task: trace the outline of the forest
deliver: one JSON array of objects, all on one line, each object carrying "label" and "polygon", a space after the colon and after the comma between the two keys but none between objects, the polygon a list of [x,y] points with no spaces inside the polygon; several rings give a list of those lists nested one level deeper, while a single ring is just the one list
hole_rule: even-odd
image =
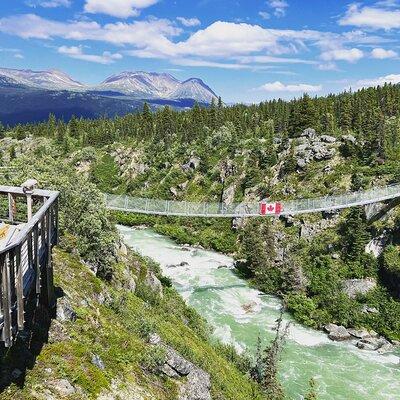
[{"label": "forest", "polygon": [[[387,84],[380,87],[320,97],[303,96],[292,101],[274,100],[255,105],[226,106],[221,99],[207,108],[196,106],[182,113],[165,106],[154,112],[145,104],[142,112],[114,118],[57,120],[52,115],[43,123],[0,127],[0,137],[16,140],[2,154],[2,165],[13,165],[21,149],[18,143],[33,138],[41,143],[50,143],[57,158],[82,173],[103,192],[160,198],[197,201],[258,201],[267,197],[277,200],[329,195],[400,182],[400,86]],[[362,207],[328,215],[322,214],[272,220],[220,221],[202,219],[168,218],[115,214],[116,221],[132,225],[147,224],[183,243],[197,244],[234,255],[240,272],[257,287],[268,293],[278,294],[297,320],[311,327],[320,328],[331,321],[349,327],[364,327],[374,330],[392,340],[400,340],[400,282],[399,211],[396,207],[382,219],[374,222],[368,221]],[[345,280],[370,278],[377,282],[375,289],[365,294],[350,297],[342,290]],[[385,247],[378,256],[365,253],[366,244],[380,235],[385,235]],[[193,168],[182,168],[192,159],[198,160]],[[366,313],[364,308],[376,309],[379,313]],[[35,151],[38,156],[43,149],[39,146]]]}]

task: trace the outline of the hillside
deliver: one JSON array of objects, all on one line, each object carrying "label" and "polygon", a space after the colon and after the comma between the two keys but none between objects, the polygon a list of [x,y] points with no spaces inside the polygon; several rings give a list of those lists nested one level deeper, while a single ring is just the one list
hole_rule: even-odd
[{"label": "hillside", "polygon": [[[57,187],[60,192],[60,225],[61,241],[53,256],[57,297],[57,320],[50,321],[45,308],[37,310],[31,323],[32,334],[22,335],[10,351],[0,353],[2,373],[0,387],[2,399],[123,399],[206,399],[217,398],[236,399],[263,398],[260,388],[248,379],[249,360],[239,357],[231,347],[222,345],[211,338],[211,328],[194,310],[188,307],[159,271],[158,266],[130,251],[121,243],[111,219],[101,204],[101,195],[96,188],[70,166],[62,162],[56,149],[49,140],[31,140],[19,141],[2,139],[3,163],[11,148],[16,150],[12,162],[18,169],[17,177],[0,177],[0,183],[18,182],[26,176],[36,176],[44,187]],[[27,162],[35,153],[35,162]]]}]

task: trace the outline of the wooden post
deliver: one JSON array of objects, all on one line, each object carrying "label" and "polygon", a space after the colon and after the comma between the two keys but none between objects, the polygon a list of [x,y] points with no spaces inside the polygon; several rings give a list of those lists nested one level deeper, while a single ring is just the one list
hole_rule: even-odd
[{"label": "wooden post", "polygon": [[11,302],[10,279],[10,268],[8,256],[4,255],[0,255],[1,279],[1,300],[2,304],[3,320],[2,339],[6,347],[10,347],[12,343],[12,332],[11,309]]},{"label": "wooden post", "polygon": [[39,245],[39,229],[37,224],[34,229],[33,236],[34,234],[34,255],[33,260],[35,271],[36,276],[35,283],[36,294],[40,296],[41,290],[41,271],[40,267],[39,250],[40,252]]},{"label": "wooden post", "polygon": [[32,194],[29,192],[26,193],[27,205],[27,217],[28,223],[32,218]]},{"label": "wooden post", "polygon": [[55,300],[53,280],[52,259],[52,206],[47,212],[46,218],[47,232],[47,241],[46,245],[47,249],[46,272],[47,302],[49,309],[53,309],[55,305]]},{"label": "wooden post", "polygon": [[17,305],[17,320],[18,330],[24,330],[24,304],[23,281],[23,272],[21,256],[21,245],[16,250],[15,259],[15,263],[16,279],[15,283],[16,287]]},{"label": "wooden post", "polygon": [[59,241],[59,214],[58,216],[59,211],[59,207],[58,198],[57,198],[54,205],[54,209],[55,227],[55,233],[54,231],[55,236],[55,240],[53,243],[54,245],[58,245]]},{"label": "wooden post", "polygon": [[16,212],[16,204],[15,197],[10,193],[8,193],[9,212],[9,218],[8,218],[11,223],[12,221],[13,223]]}]

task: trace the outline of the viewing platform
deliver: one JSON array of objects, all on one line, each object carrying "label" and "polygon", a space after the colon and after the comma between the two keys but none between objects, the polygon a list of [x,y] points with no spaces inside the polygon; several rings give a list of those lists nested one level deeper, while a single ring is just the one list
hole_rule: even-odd
[{"label": "viewing platform", "polygon": [[35,189],[36,181],[29,180],[19,187],[0,186],[0,340],[6,347],[10,347],[20,331],[25,329],[27,303],[32,302],[37,305],[42,304],[53,310],[55,303],[51,249],[58,241],[58,192]]}]

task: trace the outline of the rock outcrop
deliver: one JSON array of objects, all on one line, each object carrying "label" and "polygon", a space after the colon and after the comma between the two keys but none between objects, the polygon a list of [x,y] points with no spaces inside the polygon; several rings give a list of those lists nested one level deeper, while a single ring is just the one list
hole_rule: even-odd
[{"label": "rock outcrop", "polygon": [[314,129],[306,129],[297,140],[297,144],[294,148],[294,155],[295,155],[298,168],[303,169],[312,161],[319,161],[332,159],[335,155],[337,150],[336,139],[335,137],[327,135],[318,136]]},{"label": "rock outcrop", "polygon": [[165,349],[166,353],[165,363],[160,368],[161,372],[171,378],[179,380],[186,378],[181,382],[178,400],[211,400],[211,395],[210,390],[211,386],[211,382],[209,374],[180,355],[176,350],[162,342],[161,338],[156,334],[151,334],[149,338],[149,343],[154,346],[159,346]]},{"label": "rock outcrop", "polygon": [[365,295],[370,291],[376,288],[377,284],[376,280],[372,278],[367,278],[365,279],[351,279],[343,281],[343,291],[352,299],[356,298],[358,294],[359,295]]}]

